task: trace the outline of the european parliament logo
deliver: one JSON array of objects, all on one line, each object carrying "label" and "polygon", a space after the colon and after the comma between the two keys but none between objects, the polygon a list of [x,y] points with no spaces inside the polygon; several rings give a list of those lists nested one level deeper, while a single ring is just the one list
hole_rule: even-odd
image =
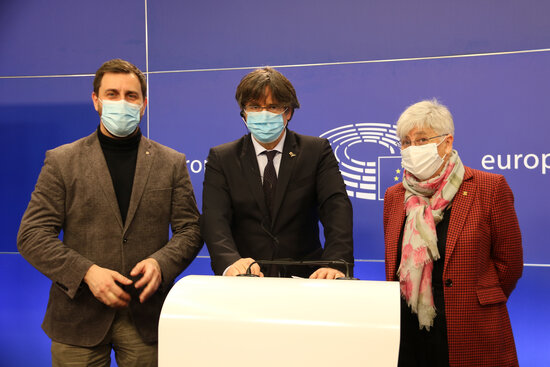
[{"label": "european parliament logo", "polygon": [[386,189],[402,180],[402,173],[399,141],[396,135],[396,125],[381,123],[356,123],[345,125],[325,132],[319,136],[328,139],[340,166],[340,170],[347,188],[349,197],[368,200],[383,200]]}]

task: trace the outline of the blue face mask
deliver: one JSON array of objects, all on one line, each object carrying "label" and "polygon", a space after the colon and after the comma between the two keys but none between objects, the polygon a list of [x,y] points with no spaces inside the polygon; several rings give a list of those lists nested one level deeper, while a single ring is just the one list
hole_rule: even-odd
[{"label": "blue face mask", "polygon": [[277,114],[266,111],[262,111],[260,112],[251,112],[247,113],[247,117],[245,122],[249,130],[257,141],[264,143],[270,143],[275,141],[281,134],[285,127],[282,114]]},{"label": "blue face mask", "polygon": [[125,137],[131,134],[136,130],[141,118],[140,112],[142,105],[138,105],[130,103],[124,100],[114,101],[106,100],[104,101],[98,98],[102,105],[102,109],[101,120],[105,128],[113,135],[119,137]]}]

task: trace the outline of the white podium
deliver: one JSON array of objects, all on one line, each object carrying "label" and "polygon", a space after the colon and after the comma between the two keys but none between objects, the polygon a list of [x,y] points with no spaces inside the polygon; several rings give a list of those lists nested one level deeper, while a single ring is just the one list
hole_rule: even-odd
[{"label": "white podium", "polygon": [[159,366],[218,366],[223,367],[240,366],[331,366],[397,366],[399,343],[400,305],[399,284],[395,282],[344,280],[323,280],[272,278],[206,276],[192,275],[183,278],[175,284],[165,301],[159,321]]}]

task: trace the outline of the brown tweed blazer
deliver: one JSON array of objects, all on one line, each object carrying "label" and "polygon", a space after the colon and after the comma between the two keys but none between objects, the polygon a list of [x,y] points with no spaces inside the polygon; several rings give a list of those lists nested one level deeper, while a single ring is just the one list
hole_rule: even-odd
[{"label": "brown tweed blazer", "polygon": [[[443,278],[445,286],[444,297],[448,334],[450,366],[518,366],[513,334],[506,306],[506,302],[522,273],[523,267],[523,256],[521,235],[514,207],[512,192],[503,176],[472,169],[466,166],[464,180],[452,203],[445,254]],[[404,199],[405,190],[400,182],[386,191],[384,205],[384,219],[386,280],[398,280],[397,271],[399,264],[397,257],[398,239],[405,220]]]},{"label": "brown tweed blazer", "polygon": [[[17,240],[20,253],[36,268],[52,280],[50,297],[42,327],[48,336],[55,341],[80,346],[95,346],[103,340],[113,321],[116,310],[108,307],[96,299],[82,279],[92,264],[115,270],[128,277],[135,264],[148,257],[156,258],[161,268],[163,280],[157,292],[141,305],[136,293],[132,294],[130,309],[134,321],[144,341],[151,343],[157,341],[158,321],[163,302],[174,280],[196,256],[202,245],[198,223],[199,215],[187,169],[185,155],[143,137],[139,146],[133,188],[125,225],[123,225],[111,178],[95,131],[89,136],[47,152],[45,161],[29,204],[21,222]],[[174,236],[169,239],[170,225]],[[62,230],[63,240],[58,239]]]}]

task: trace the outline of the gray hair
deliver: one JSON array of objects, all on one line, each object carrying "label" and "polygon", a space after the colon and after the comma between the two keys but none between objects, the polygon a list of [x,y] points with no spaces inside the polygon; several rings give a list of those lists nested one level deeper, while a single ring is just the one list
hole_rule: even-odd
[{"label": "gray hair", "polygon": [[438,134],[447,134],[454,135],[454,127],[453,118],[447,107],[440,103],[435,99],[421,101],[410,106],[402,113],[397,122],[396,132],[399,139],[403,139],[413,128],[430,128]]}]

